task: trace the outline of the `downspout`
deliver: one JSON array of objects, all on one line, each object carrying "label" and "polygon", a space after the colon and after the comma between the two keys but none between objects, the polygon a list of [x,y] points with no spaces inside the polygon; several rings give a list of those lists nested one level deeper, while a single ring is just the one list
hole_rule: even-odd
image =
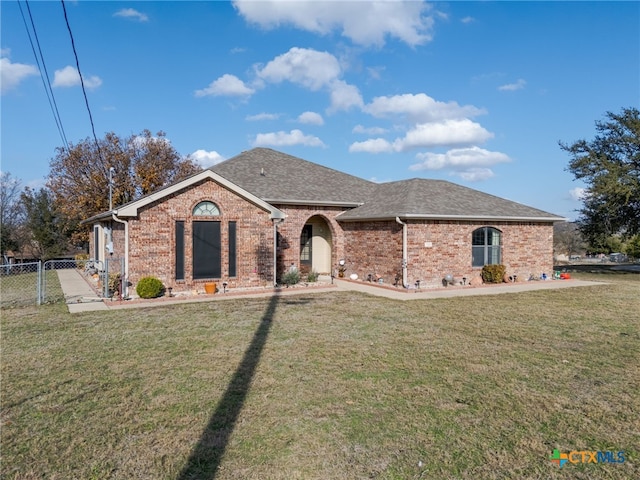
[{"label": "downspout", "polygon": [[273,247],[274,245],[273,254],[273,286],[276,287],[277,285],[277,226],[283,222],[284,222],[284,217],[279,219],[273,219]]},{"label": "downspout", "polygon": [[129,258],[129,241],[128,222],[120,219],[116,217],[117,211],[112,213],[112,219],[117,222],[124,224],[125,246],[125,263],[124,270],[125,272],[124,277],[122,280],[123,289],[122,294],[123,298],[128,298],[128,280]]},{"label": "downspout", "polygon": [[407,288],[408,284],[407,275],[407,258],[408,254],[407,239],[407,228],[408,228],[406,223],[401,221],[399,217],[396,217],[396,222],[401,225],[402,225],[403,229],[402,246],[402,275],[403,287]]}]

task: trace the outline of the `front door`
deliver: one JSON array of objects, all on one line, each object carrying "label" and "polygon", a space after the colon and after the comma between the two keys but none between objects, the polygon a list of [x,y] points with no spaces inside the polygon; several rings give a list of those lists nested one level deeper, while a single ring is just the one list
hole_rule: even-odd
[{"label": "front door", "polygon": [[193,221],[193,279],[208,279],[221,277],[221,237],[220,222],[214,221]]}]

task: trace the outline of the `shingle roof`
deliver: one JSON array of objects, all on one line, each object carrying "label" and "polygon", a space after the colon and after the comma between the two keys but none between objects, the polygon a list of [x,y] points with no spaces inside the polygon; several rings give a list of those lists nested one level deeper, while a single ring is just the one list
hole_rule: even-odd
[{"label": "shingle roof", "polygon": [[343,205],[353,208],[336,217],[342,221],[351,221],[402,218],[451,218],[500,219],[540,221],[560,221],[564,218],[531,207],[442,180],[414,179],[378,184],[280,152],[266,148],[257,148],[244,152],[210,169],[267,202],[274,204],[296,204]]},{"label": "shingle roof", "polygon": [[535,220],[559,221],[563,218],[547,212],[515,202],[446,181],[414,178],[414,179],[378,184],[371,195],[363,205],[341,214],[338,219],[342,221],[351,221],[395,218],[441,218]]},{"label": "shingle roof", "polygon": [[[266,148],[255,148],[128,204],[120,206],[114,213],[125,216],[138,214],[134,207],[158,200],[178,189],[191,185],[205,176],[212,177],[272,212],[275,218],[284,214],[273,205],[339,205],[350,209],[336,217],[341,221],[357,221],[402,218],[461,219],[529,221],[561,221],[566,219],[541,210],[442,180],[414,179],[378,184],[280,152]],[[110,217],[113,212],[104,212],[84,221],[85,223]]]},{"label": "shingle roof", "polygon": [[212,167],[210,169],[269,203],[336,205],[353,206],[361,204],[375,187],[375,183],[280,152],[266,148],[256,148],[245,152]]}]

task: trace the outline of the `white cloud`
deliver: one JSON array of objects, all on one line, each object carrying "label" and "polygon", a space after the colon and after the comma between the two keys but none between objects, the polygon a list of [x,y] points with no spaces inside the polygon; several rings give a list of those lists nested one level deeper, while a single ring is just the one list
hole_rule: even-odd
[{"label": "white cloud", "polygon": [[486,113],[486,111],[471,105],[461,106],[456,102],[441,102],[434,99],[423,93],[418,94],[407,94],[391,96],[383,96],[374,98],[372,102],[368,104],[364,107],[364,111],[377,118],[384,118],[399,115],[406,116],[411,120],[417,122],[431,122],[449,119],[456,119],[476,116]]},{"label": "white cloud", "polygon": [[587,197],[588,193],[587,189],[582,187],[578,187],[571,189],[569,192],[569,198],[575,201],[581,201],[585,199]]},{"label": "white cloud", "polygon": [[479,181],[486,180],[495,176],[494,172],[488,167],[501,163],[511,162],[511,160],[507,155],[500,152],[494,152],[483,149],[476,146],[458,149],[452,149],[443,154],[438,154],[429,152],[416,155],[416,157],[422,161],[409,167],[411,171],[426,170],[449,170],[452,175],[458,176],[466,181]]},{"label": "white cloud", "polygon": [[463,145],[470,145],[483,142],[494,136],[478,124],[467,119],[461,120],[448,120],[436,123],[417,124],[413,129],[409,130],[403,138],[398,138],[392,142],[380,138],[372,139],[362,142],[356,142],[350,146],[349,151],[354,152],[367,152],[371,153],[392,152],[403,152],[411,149]]},{"label": "white cloud", "polygon": [[214,151],[208,151],[200,149],[192,153],[190,156],[194,162],[203,168],[207,168],[219,163],[225,159],[218,152]]},{"label": "white cloud", "polygon": [[246,121],[250,121],[276,120],[278,119],[280,115],[279,114],[259,113],[261,114],[251,115],[246,117]]},{"label": "white cloud", "polygon": [[415,148],[445,146],[470,145],[484,142],[495,135],[485,129],[479,124],[468,119],[462,119],[460,120],[446,120],[442,122],[417,124],[412,130],[408,131],[404,138],[395,140],[394,145],[394,151],[404,151]]},{"label": "white cloud", "polygon": [[387,133],[387,130],[383,128],[379,127],[365,127],[361,125],[357,125],[352,129],[352,133],[360,134],[375,135],[381,135]]},{"label": "white cloud", "polygon": [[132,8],[124,8],[114,13],[113,17],[121,17],[141,22],[147,22],[149,19],[147,15],[136,10]]},{"label": "white cloud", "polygon": [[[34,76],[39,74],[39,70],[35,66],[31,65],[16,63],[12,63],[8,58],[4,57],[0,59],[0,77],[1,93],[4,94],[10,90],[18,86],[21,81],[30,76]],[[2,49],[2,55],[8,55],[9,51],[8,49]]]},{"label": "white cloud", "polygon": [[503,85],[499,87],[498,88],[499,91],[514,91],[524,89],[526,85],[526,81],[523,79],[518,79],[515,83],[507,84]]},{"label": "white cloud", "polygon": [[262,133],[257,135],[253,143],[254,146],[286,146],[301,145],[317,147],[325,147],[324,143],[317,137],[303,134],[303,132],[297,129],[294,129],[287,133],[283,131],[268,133]]},{"label": "white cloud", "polygon": [[209,84],[209,86],[203,89],[197,90],[195,92],[195,97],[214,96],[251,96],[255,91],[255,90],[245,85],[245,83],[236,76],[229,74],[225,74]]},{"label": "white cloud", "polygon": [[438,154],[429,152],[416,155],[422,162],[409,166],[410,170],[433,170],[446,169],[465,170],[470,168],[487,167],[500,163],[510,162],[510,158],[507,155],[500,152],[494,152],[483,149],[476,146],[466,148],[452,149],[443,154]]},{"label": "white cloud", "polygon": [[319,125],[323,125],[324,121],[322,116],[316,112],[306,111],[298,116],[298,122],[304,124]]},{"label": "white cloud", "polygon": [[273,1],[235,0],[232,5],[246,21],[268,29],[278,28],[283,25],[292,25],[297,28],[319,34],[324,35],[337,31],[357,44],[367,46],[384,46],[387,37],[393,37],[411,46],[423,44],[431,40],[434,22],[433,18],[427,14],[430,7],[427,3],[414,1],[355,1],[335,3],[331,2],[321,2],[314,0],[290,2]]},{"label": "white cloud", "polygon": [[364,104],[362,97],[357,87],[350,85],[340,80],[332,83],[330,87],[330,92],[331,104],[327,112],[332,113],[338,111],[346,111],[354,107],[362,108]]},{"label": "white cloud", "polygon": [[465,24],[469,24],[475,22],[475,18],[470,16],[467,16],[463,18],[462,17],[461,22]]},{"label": "white cloud", "polygon": [[93,89],[98,87],[102,84],[102,80],[96,76],[88,77],[84,75],[81,83],[80,76],[76,68],[71,66],[67,66],[62,69],[55,71],[54,78],[53,87],[69,87],[78,86],[84,83],[85,88]]},{"label": "white cloud", "polygon": [[349,146],[349,152],[381,153],[387,153],[393,151],[393,145],[386,140],[381,138],[371,139],[361,142],[356,142]]},{"label": "white cloud", "polygon": [[[327,52],[321,52],[316,50],[293,47],[288,52],[278,56],[262,68],[256,68],[256,74],[261,79],[273,83],[278,83],[286,81],[303,86],[311,90],[316,91],[338,79],[341,73],[341,69],[338,60],[332,55]],[[296,4],[287,2],[287,6]]]},{"label": "white cloud", "polygon": [[452,174],[460,177],[464,180],[469,182],[482,181],[486,180],[495,176],[495,173],[491,169],[487,168],[472,168],[457,172],[453,172]]}]

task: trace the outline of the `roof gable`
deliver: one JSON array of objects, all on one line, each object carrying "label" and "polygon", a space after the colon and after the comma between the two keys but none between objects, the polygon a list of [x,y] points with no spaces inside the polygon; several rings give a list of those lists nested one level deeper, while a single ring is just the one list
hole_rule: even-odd
[{"label": "roof gable", "polygon": [[137,200],[124,205],[115,210],[114,213],[119,217],[136,217],[140,209],[152,203],[160,200],[172,194],[196,184],[206,179],[210,179],[227,188],[246,200],[269,212],[272,219],[281,218],[285,217],[283,212],[253,194],[216,173],[210,170],[204,170],[198,173]]}]

